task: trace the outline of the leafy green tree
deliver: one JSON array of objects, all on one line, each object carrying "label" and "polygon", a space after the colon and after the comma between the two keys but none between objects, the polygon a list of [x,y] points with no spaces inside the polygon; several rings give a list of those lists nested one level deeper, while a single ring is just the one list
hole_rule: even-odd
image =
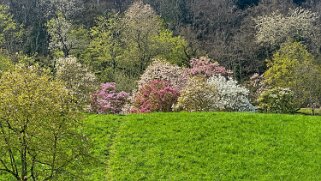
[{"label": "leafy green tree", "polygon": [[264,73],[264,77],[266,81],[269,85],[281,87],[287,87],[290,85],[295,85],[298,78],[293,76],[296,67],[300,67],[301,62],[310,62],[314,61],[313,56],[309,53],[305,47],[305,46],[298,42],[292,42],[294,43],[289,42],[291,43],[286,43],[281,46],[280,50],[277,51],[273,56],[272,60],[271,60],[267,62],[268,70]]},{"label": "leafy green tree", "polygon": [[292,43],[286,43],[281,46],[281,49],[274,54],[272,60],[268,62],[268,70],[264,74],[265,81],[267,85],[275,88],[280,87],[286,87],[291,89],[294,93],[296,101],[302,106],[312,105],[316,103],[320,103],[320,88],[321,82],[319,76],[321,73],[319,65],[315,63],[314,57],[308,52],[304,45],[298,42],[294,42]]},{"label": "leafy green tree", "polygon": [[8,6],[0,5],[0,44],[1,48],[3,48],[11,52],[17,51],[19,47],[19,44],[21,47],[21,43],[22,39],[21,39],[23,31],[22,32],[22,27],[16,23],[13,19],[13,16],[10,14]]},{"label": "leafy green tree", "polygon": [[51,19],[47,23],[47,30],[50,36],[49,48],[55,57],[63,57],[61,56],[68,57],[69,55],[73,55],[79,57],[82,53],[87,47],[89,43],[89,33],[86,29],[81,26],[77,27],[72,25],[71,22],[66,19],[64,15],[60,12],[58,12],[56,17]]},{"label": "leafy green tree", "polygon": [[185,66],[189,64],[189,60],[185,50],[186,50],[187,46],[188,46],[186,40],[179,36],[174,36],[172,31],[171,31],[167,29],[160,31],[160,33],[156,36],[152,37],[152,47],[155,52],[156,59],[157,58],[164,59],[174,64],[180,65],[181,66]]},{"label": "leafy green tree", "polygon": [[186,65],[188,59],[185,51],[188,43],[181,37],[175,37],[171,31],[165,28],[165,25],[161,17],[157,15],[153,8],[149,5],[145,4],[141,1],[136,1],[129,7],[121,21],[123,29],[121,32],[121,36],[124,49],[123,53],[120,55],[121,65],[125,67],[131,67],[133,68],[132,72],[138,76],[141,74],[154,58],[165,59],[173,63],[181,65]]},{"label": "leafy green tree", "polygon": [[13,67],[13,64],[10,58],[10,57],[5,54],[1,52],[0,53],[0,75],[4,72],[8,70]]},{"label": "leafy green tree", "polygon": [[125,46],[125,50],[122,55],[121,59],[129,63],[129,66],[134,67],[137,72],[134,72],[138,75],[141,74],[148,65],[155,54],[152,48],[153,41],[152,38],[158,35],[164,29],[164,25],[161,19],[150,5],[145,4],[141,1],[136,1],[129,7],[125,13],[121,23],[123,27],[122,36]]},{"label": "leafy green tree", "polygon": [[185,52],[187,45],[186,41],[181,37],[172,35],[174,33],[164,28],[162,20],[149,5],[144,4],[140,1],[133,3],[125,13],[123,16],[116,14],[110,14],[105,17],[101,17],[97,18],[95,26],[91,28],[90,33],[92,38],[88,47],[81,56],[81,59],[86,63],[92,66],[95,71],[99,76],[100,80],[104,82],[115,82],[126,90],[128,90],[124,83],[118,81],[132,82],[137,79],[154,58],[168,59],[170,62],[181,65],[185,65],[187,62],[187,58]]},{"label": "leafy green tree", "polygon": [[[55,80],[43,71],[35,67],[16,66],[15,68],[4,73],[0,79],[0,174],[4,174],[18,180],[58,180],[61,176],[65,177],[70,176],[73,181],[76,176],[69,175],[68,169],[77,159],[77,164],[80,164],[82,155],[86,153],[84,137],[76,131],[80,127],[79,115],[77,112],[76,106],[68,90],[64,87],[62,82]],[[80,172],[79,168],[75,168],[79,174]]]},{"label": "leafy green tree", "polygon": [[97,18],[95,26],[91,28],[90,33],[91,39],[90,43],[85,51],[82,55],[82,59],[83,59],[85,63],[90,64],[95,70],[99,72],[103,72],[105,68],[110,68],[114,72],[116,71],[117,63],[117,59],[120,53],[120,41],[121,43],[120,36],[120,31],[121,31],[119,23],[118,24],[119,19],[118,15],[114,15],[110,14],[109,16],[105,17],[101,16]]}]

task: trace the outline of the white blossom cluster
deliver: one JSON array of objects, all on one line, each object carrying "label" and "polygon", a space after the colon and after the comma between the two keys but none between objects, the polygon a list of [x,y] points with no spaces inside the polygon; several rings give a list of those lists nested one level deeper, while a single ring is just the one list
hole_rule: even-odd
[{"label": "white blossom cluster", "polygon": [[274,12],[269,15],[260,16],[254,19],[256,26],[257,31],[256,38],[258,43],[266,43],[271,45],[275,45],[284,42],[288,38],[308,38],[312,40],[316,37],[315,33],[318,32],[316,28],[315,24],[318,18],[317,13],[307,10],[301,8],[291,9],[288,15],[285,15],[278,12]]},{"label": "white blossom cluster", "polygon": [[241,111],[254,111],[255,109],[253,105],[249,102],[248,98],[249,90],[243,87],[239,86],[235,80],[218,75],[216,76],[210,77],[207,81],[208,84],[216,88],[218,100],[219,101],[215,102],[215,107],[219,109],[220,110]]},{"label": "white blossom cluster", "polygon": [[67,21],[63,15],[59,14],[57,18],[54,18],[50,20],[47,24],[48,30],[48,32],[50,36],[49,49],[53,50],[57,49],[62,50],[68,50],[71,48],[72,44],[69,37],[69,33],[71,29],[72,25],[69,21]]},{"label": "white blossom cluster", "polygon": [[62,80],[66,83],[66,87],[70,90],[72,90],[75,95],[79,100],[83,102],[87,102],[89,98],[89,94],[94,90],[95,90],[96,82],[96,76],[85,66],[79,63],[76,58],[72,57],[67,57],[69,58],[61,58],[57,60],[57,70],[56,75],[58,79]]}]

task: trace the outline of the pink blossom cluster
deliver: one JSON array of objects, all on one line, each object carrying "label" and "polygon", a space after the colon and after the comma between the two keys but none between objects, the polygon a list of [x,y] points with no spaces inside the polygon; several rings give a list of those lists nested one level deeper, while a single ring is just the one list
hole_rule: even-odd
[{"label": "pink blossom cluster", "polygon": [[194,59],[190,60],[190,64],[191,68],[189,70],[190,75],[194,76],[197,75],[201,75],[206,77],[207,78],[211,77],[215,75],[230,76],[232,75],[232,71],[228,70],[224,67],[219,65],[219,63],[217,62],[210,62],[212,61],[208,58],[206,57],[202,57],[198,59],[196,58],[192,58]]},{"label": "pink blossom cluster", "polygon": [[177,102],[177,100],[179,96],[179,91],[171,85],[169,81],[161,80],[151,80],[146,84],[139,88],[138,92],[135,94],[132,105],[131,112],[136,113],[138,112],[143,113],[159,111],[162,112],[167,112],[172,111],[172,105]]},{"label": "pink blossom cluster", "polygon": [[187,82],[188,78],[188,74],[185,68],[182,68],[176,65],[173,65],[163,60],[156,60],[150,64],[145,71],[141,77],[138,83],[139,88],[140,87],[144,85],[150,81],[155,79],[160,80],[164,80],[170,82],[171,85],[175,88],[180,90],[184,87]]},{"label": "pink blossom cluster", "polygon": [[125,92],[116,92],[116,84],[114,83],[103,83],[105,84],[101,84],[100,89],[94,93],[92,94],[92,98],[91,107],[93,112],[100,113],[108,113],[117,114],[121,112],[122,108],[126,103],[128,100],[129,94]]}]

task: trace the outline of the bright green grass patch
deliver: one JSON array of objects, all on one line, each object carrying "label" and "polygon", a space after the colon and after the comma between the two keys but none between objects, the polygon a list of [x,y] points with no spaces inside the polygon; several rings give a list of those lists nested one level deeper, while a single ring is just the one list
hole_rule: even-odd
[{"label": "bright green grass patch", "polygon": [[[313,113],[311,108],[302,108],[297,112],[300,113],[310,115],[312,115]],[[321,109],[319,108],[320,109],[315,109],[314,115],[315,114],[316,115],[321,115]]]},{"label": "bright green grass patch", "polygon": [[[245,113],[157,113],[155,114],[120,116],[90,116],[86,122],[91,126],[89,133],[97,132],[91,135],[97,142],[95,154],[100,156],[107,164],[90,171],[97,172],[95,177],[103,179],[105,174],[108,180],[157,180],[161,179],[172,180],[235,180],[239,179],[262,180],[321,180],[321,117],[303,116],[259,114]],[[103,166],[106,166],[104,171]]]}]

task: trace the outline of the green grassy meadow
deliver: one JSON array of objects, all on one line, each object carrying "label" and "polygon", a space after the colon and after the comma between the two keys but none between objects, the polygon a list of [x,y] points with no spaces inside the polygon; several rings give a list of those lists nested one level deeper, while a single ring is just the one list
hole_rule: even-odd
[{"label": "green grassy meadow", "polygon": [[321,180],[321,117],[315,116],[245,113],[154,113],[152,114],[141,114],[124,116],[104,115],[89,115],[85,122],[85,132],[93,143],[92,148],[92,153],[97,160],[97,165],[87,168],[88,180],[221,180],[236,180],[240,179],[251,180]]}]

